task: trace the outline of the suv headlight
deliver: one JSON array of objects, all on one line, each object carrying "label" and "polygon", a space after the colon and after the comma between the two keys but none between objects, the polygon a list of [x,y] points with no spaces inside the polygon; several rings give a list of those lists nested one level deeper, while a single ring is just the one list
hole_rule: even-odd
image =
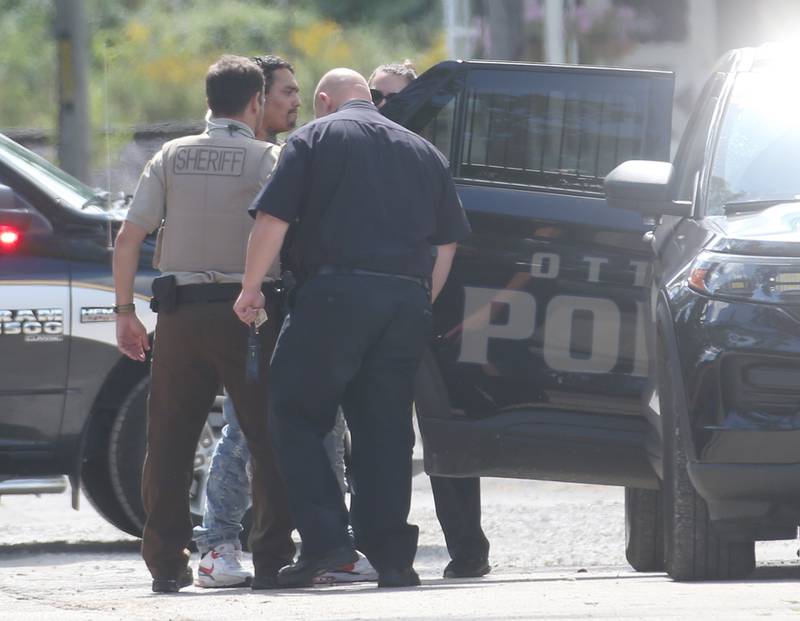
[{"label": "suv headlight", "polygon": [[689,286],[696,291],[713,297],[743,299],[761,303],[778,304],[800,304],[800,259],[764,257],[754,257],[706,252],[702,252],[692,266],[688,279]]}]

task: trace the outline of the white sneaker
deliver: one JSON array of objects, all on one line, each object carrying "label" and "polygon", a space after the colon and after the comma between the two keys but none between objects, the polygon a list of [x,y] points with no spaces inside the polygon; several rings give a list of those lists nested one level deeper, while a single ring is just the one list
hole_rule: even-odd
[{"label": "white sneaker", "polygon": [[225,543],[217,546],[202,556],[198,568],[197,577],[195,581],[196,586],[206,588],[215,588],[249,586],[252,580],[252,574],[241,566],[242,554],[240,546],[233,543]]},{"label": "white sneaker", "polygon": [[377,581],[378,577],[378,573],[371,565],[365,556],[358,552],[358,559],[353,563],[345,565],[335,570],[326,572],[314,578],[314,584],[332,584],[356,582]]}]

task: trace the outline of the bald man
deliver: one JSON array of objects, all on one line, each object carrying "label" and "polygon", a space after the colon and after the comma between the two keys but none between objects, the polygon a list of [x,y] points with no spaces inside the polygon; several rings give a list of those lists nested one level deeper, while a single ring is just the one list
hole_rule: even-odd
[{"label": "bald man", "polygon": [[258,285],[277,256],[290,223],[296,227],[291,253],[292,267],[300,282],[271,363],[270,414],[275,448],[287,484],[290,506],[304,545],[299,560],[279,571],[278,586],[293,587],[311,585],[314,576],[351,561],[356,557],[348,529],[348,512],[328,463],[322,440],[334,423],[338,404],[342,404],[352,437],[353,494],[350,514],[357,548],[364,552],[379,574],[378,587],[408,587],[421,583],[413,567],[419,529],[407,522],[411,496],[412,406],[414,377],[432,334],[431,303],[445,283],[458,241],[470,232],[444,157],[427,141],[382,116],[373,105],[365,78],[350,69],[333,69],[322,78],[314,95],[315,120],[291,135],[271,178],[251,207],[257,219],[249,240],[243,289],[233,309],[244,323],[252,323],[265,304]]}]

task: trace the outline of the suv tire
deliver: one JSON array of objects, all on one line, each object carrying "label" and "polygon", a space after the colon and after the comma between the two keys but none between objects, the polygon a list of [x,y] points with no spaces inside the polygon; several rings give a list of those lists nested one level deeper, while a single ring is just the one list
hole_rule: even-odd
[{"label": "suv tire", "polygon": [[663,336],[659,334],[657,361],[658,394],[663,427],[663,500],[665,555],[665,568],[670,577],[679,581],[739,579],[745,577],[752,572],[755,566],[755,546],[753,541],[735,542],[722,539],[714,532],[705,500],[697,493],[688,475],[686,445],[676,405],[677,393]]},{"label": "suv tire", "polygon": [[639,572],[655,572],[664,570],[664,521],[662,507],[662,494],[660,490],[632,488],[625,488],[625,516],[626,558],[633,569]]}]

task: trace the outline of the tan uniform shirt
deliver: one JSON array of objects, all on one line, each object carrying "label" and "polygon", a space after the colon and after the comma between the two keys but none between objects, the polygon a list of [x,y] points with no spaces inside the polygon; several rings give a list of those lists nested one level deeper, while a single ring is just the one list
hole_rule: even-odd
[{"label": "tan uniform shirt", "polygon": [[[209,118],[205,133],[168,141],[145,167],[137,186],[126,219],[153,233],[163,223],[160,258],[156,266],[163,274],[174,274],[180,285],[216,282],[241,282],[244,269],[247,241],[253,222],[247,210],[272,172],[279,152],[278,146],[255,139],[252,130],[243,123],[225,118]],[[267,278],[279,278],[280,272],[277,262],[271,268]]]}]

